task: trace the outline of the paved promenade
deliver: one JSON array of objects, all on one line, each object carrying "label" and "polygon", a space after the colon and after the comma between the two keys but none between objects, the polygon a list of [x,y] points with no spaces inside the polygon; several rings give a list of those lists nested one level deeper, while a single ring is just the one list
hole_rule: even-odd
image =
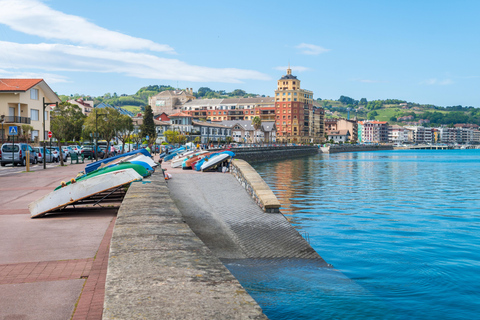
[{"label": "paved promenade", "polygon": [[50,192],[63,181],[68,180],[84,169],[84,163],[29,172],[9,174],[4,168],[0,180],[0,319],[44,320],[87,319],[101,319],[103,307],[105,279],[108,260],[108,250],[118,208],[114,205],[98,209],[91,208],[75,209],[37,219],[30,219],[28,208],[29,203]]}]

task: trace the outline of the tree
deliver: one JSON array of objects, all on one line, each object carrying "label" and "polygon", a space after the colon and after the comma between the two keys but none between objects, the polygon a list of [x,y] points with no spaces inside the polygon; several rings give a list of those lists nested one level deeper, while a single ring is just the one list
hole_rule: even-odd
[{"label": "tree", "polygon": [[366,98],[361,98],[359,102],[360,105],[366,105],[368,102]]},{"label": "tree", "polygon": [[255,136],[257,136],[257,132],[259,128],[260,130],[262,123],[261,118],[257,116],[255,116],[252,120],[252,125],[254,126],[255,132]]},{"label": "tree", "polygon": [[121,115],[119,120],[118,122],[118,126],[116,134],[117,138],[122,142],[122,153],[126,152],[125,151],[125,143],[130,139],[132,134],[134,130],[133,122],[131,118],[127,115]]},{"label": "tree", "polygon": [[165,139],[166,137],[167,142],[172,144],[177,142],[177,137],[179,133],[177,131],[167,130],[164,133]]},{"label": "tree", "polygon": [[21,125],[23,139],[27,140],[29,136],[29,133],[33,131],[33,126],[27,124],[23,124],[24,125]]},{"label": "tree", "polygon": [[62,145],[62,140],[67,141],[73,140],[77,138],[79,140],[82,134],[82,127],[85,120],[85,116],[82,112],[79,106],[71,104],[67,102],[61,102],[51,113],[51,120],[50,125],[52,134],[54,138],[58,141],[58,145],[60,150],[60,156],[61,166],[65,165],[64,164],[63,153],[61,149]]},{"label": "tree", "polygon": [[210,88],[206,87],[200,87],[197,92],[198,97],[202,97],[206,95],[207,93],[213,91]]},{"label": "tree", "polygon": [[97,138],[104,138],[107,142],[107,152],[105,152],[105,157],[108,157],[108,153],[110,142],[116,135],[118,131],[121,126],[120,122],[121,116],[120,112],[113,108],[108,107],[100,109],[95,108],[93,112],[90,113],[85,122],[84,130],[85,134],[92,133],[99,133]]},{"label": "tree", "polygon": [[146,143],[150,143],[154,141],[156,133],[153,115],[153,112],[151,106],[147,105],[145,108],[142,125],[140,126],[141,134],[142,138],[146,138],[148,136],[150,140]]},{"label": "tree", "polygon": [[370,120],[375,120],[375,117],[379,114],[375,111],[372,111],[367,114],[367,119]]}]

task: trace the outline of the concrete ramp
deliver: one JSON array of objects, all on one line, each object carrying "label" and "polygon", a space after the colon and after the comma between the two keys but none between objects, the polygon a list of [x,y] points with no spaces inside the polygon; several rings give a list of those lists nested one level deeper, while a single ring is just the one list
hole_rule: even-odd
[{"label": "concrete ramp", "polygon": [[271,259],[285,258],[316,259],[327,265],[318,254],[287,220],[281,213],[267,213],[263,212],[234,177],[228,173],[201,173],[168,169],[174,178],[167,181],[170,194],[188,225],[217,257],[223,259],[243,259],[248,258]]}]

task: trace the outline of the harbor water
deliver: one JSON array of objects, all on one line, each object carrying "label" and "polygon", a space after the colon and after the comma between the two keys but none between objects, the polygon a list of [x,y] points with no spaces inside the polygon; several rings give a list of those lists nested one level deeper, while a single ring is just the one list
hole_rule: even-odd
[{"label": "harbor water", "polygon": [[226,262],[227,266],[260,305],[269,319],[479,319],[480,312],[480,150],[452,150],[440,151],[420,150],[416,151],[389,151],[323,154],[297,159],[255,164],[255,168],[282,202],[282,212],[315,249],[334,268],[327,268],[310,261],[269,261],[249,260]]}]

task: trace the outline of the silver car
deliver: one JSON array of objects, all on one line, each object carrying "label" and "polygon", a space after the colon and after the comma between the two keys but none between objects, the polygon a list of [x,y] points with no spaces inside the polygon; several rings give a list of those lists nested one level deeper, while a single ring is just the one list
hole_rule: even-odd
[{"label": "silver car", "polygon": [[35,165],[38,161],[38,156],[34,151],[31,146],[25,143],[14,143],[16,144],[8,143],[4,143],[0,149],[1,155],[2,156],[0,162],[1,166],[4,166],[9,163],[13,163],[13,167],[19,164],[26,167],[26,161],[27,151],[31,152],[30,153],[30,162]]},{"label": "silver car", "polygon": [[58,155],[56,158],[54,155],[51,151],[50,149],[46,148],[45,151],[45,157],[44,155],[44,151],[43,147],[34,147],[33,149],[38,155],[38,160],[39,162],[43,162],[44,157],[47,163],[50,162],[58,162]]}]

